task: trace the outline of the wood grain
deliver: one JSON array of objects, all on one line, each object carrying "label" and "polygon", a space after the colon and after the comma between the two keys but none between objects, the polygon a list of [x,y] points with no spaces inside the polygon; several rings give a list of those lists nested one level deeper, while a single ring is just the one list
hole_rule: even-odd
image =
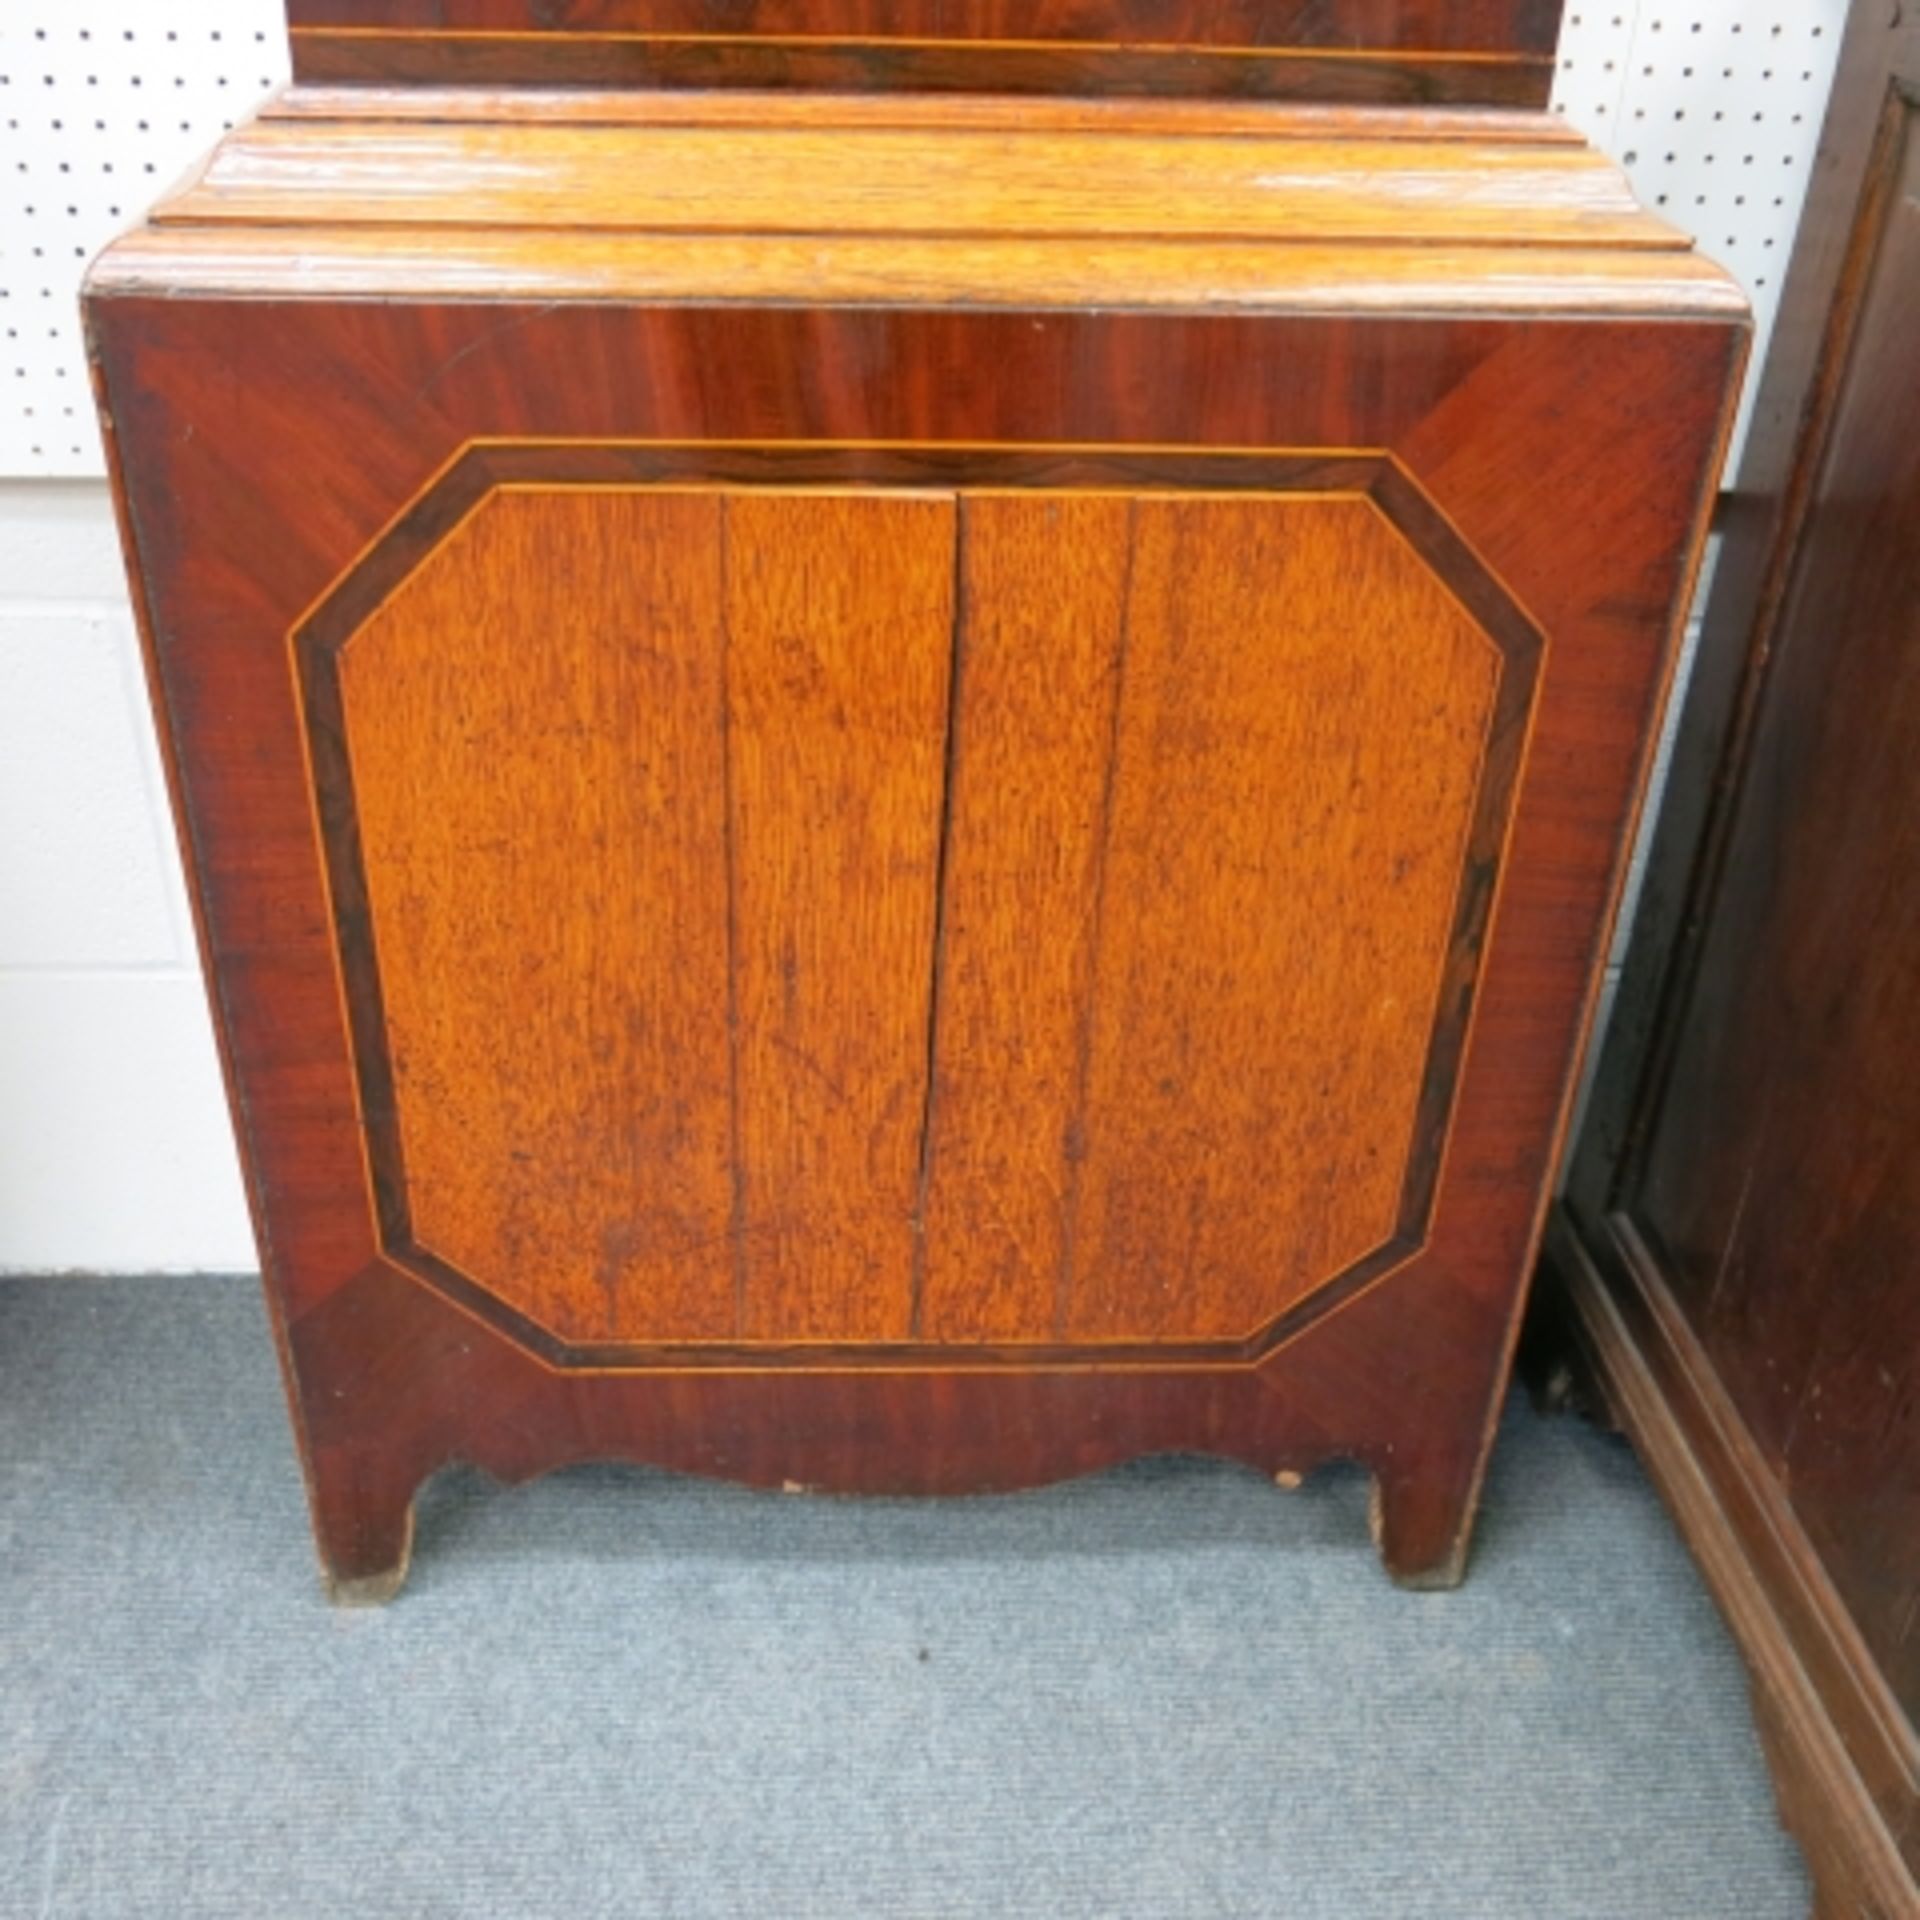
[{"label": "wood grain", "polygon": [[1210,109],[1192,102],[930,100],[921,96],[452,94],[382,90],[313,95],[237,132],[200,181],[189,181],[93,270],[102,294],[170,289],[312,296],[368,295],[806,304],[813,302],[1058,310],[1087,305],[1203,311],[1740,314],[1739,290],[1668,225],[1635,210],[1623,176],[1544,117],[1316,108]]},{"label": "wood grain", "polygon": [[[452,469],[327,603],[303,639],[316,770],[387,1247],[567,1360],[625,1349],[882,1337],[770,1301],[748,1321],[766,1247],[808,1246],[817,1193],[853,1194],[880,1236],[864,1287],[899,1304],[895,1341],[1249,1343],[1314,1291],[1416,1247],[1430,1199],[1529,695],[1536,636],[1394,486],[1386,494],[1426,547],[1418,555],[1369,494],[1383,470],[1364,460],[1293,462],[1302,485],[1346,479],[1348,494],[1258,492],[1287,462],[1189,459],[1172,467],[1252,489],[1185,500],[1185,547],[1168,562],[1164,495],[963,491],[954,523],[952,638],[939,923],[918,988],[935,1018],[914,1192],[875,1172],[770,1166],[753,1144],[826,1141],[830,1130],[779,1089],[799,1071],[844,1114],[898,1113],[898,1060],[869,1050],[874,1007],[916,991],[910,967],[879,991],[843,965],[816,967],[818,1034],[795,1039],[795,916],[847,932],[871,959],[866,917],[899,892],[900,861],[855,833],[845,791],[796,807],[777,790],[741,822],[734,708],[757,676],[731,597],[766,568],[753,510],[777,500],[800,545],[857,555],[839,522],[850,498],[821,491],[635,492],[640,514],[675,507],[670,536],[716,549],[711,566],[624,534],[613,477],[715,467],[698,448],[495,448]],[[1080,1195],[1088,1174],[1144,1217],[1194,1216],[1193,1180],[1243,1187],[1232,1098],[1193,1097],[1170,1119],[1122,1083],[1107,1106],[1112,1138],[1089,1142],[1089,1081],[1102,1019],[1127,1027],[1120,1060],[1138,1066],[1134,1019],[1222,1030],[1221,1084],[1265,1087],[1269,1199],[1325,1223],[1329,1201],[1375,1210],[1353,1246],[1328,1246],[1299,1219],[1217,1229],[1237,1265],[1223,1317],[1175,1311],[1150,1331],[1074,1325]],[[1370,585],[1387,621],[1372,669],[1426,702],[1428,660],[1442,737],[1451,700],[1482,711],[1451,743],[1394,731],[1403,716],[1375,685],[1330,671],[1329,590]],[[1274,679],[1280,720],[1269,736],[1230,715],[1259,703],[1189,667],[1170,692],[1156,645],[1170,622],[1195,658],[1242,628],[1267,636],[1250,670]],[[710,1276],[729,1238],[741,1312],[687,1317],[621,1272],[664,1245]],[[1332,1107],[1325,1035],[1379,1021],[1337,994],[1375,995],[1388,953],[1415,978],[1384,1055],[1346,1044],[1344,1067],[1374,1077]],[[1169,898],[1181,917],[1143,1006],[1101,1004],[1101,929],[1161,926]],[[1296,825],[1333,769],[1344,827],[1399,848],[1391,880],[1340,866],[1324,899],[1314,892],[1328,848]],[[1286,564],[1217,630],[1186,631],[1241,550]],[[1421,826],[1455,842],[1427,863],[1377,776],[1430,766]],[[536,535],[502,545],[503,515],[549,530],[576,500],[588,558],[555,536],[552,578],[530,596]],[[1113,854],[1122,773],[1137,836],[1174,815],[1197,824],[1196,848]],[[1140,577],[1153,584],[1145,692],[1121,705]],[[878,730],[860,743],[871,793],[924,758]],[[1262,887],[1214,916],[1240,954],[1207,937],[1222,856]],[[656,952],[701,874],[709,938]],[[691,1132],[705,1207],[661,1210],[652,1197],[684,1180]],[[1247,744],[1181,761],[1166,738],[1208,739],[1223,719]],[[677,668],[681,681],[636,701],[627,657]],[[1362,1139],[1369,1179],[1320,1152],[1320,1131]],[[1140,468],[1084,458],[1035,470],[1096,483]],[[1219,988],[1222,970],[1275,1018],[1236,1021]],[[738,469],[799,472],[803,457],[739,449]],[[730,811],[690,791],[717,752]],[[665,1059],[678,1032],[706,1068],[682,1084]],[[1285,986],[1247,960],[1271,938],[1287,949]],[[777,943],[784,991],[761,992],[754,956]],[[803,727],[791,764],[807,773],[833,762]],[[599,794],[632,788],[645,804],[609,823]],[[1167,1249],[1132,1247],[1117,1262],[1165,1274]],[[546,1016],[493,1040],[528,991]],[[1330,514],[1348,530],[1324,549],[1302,507]],[[975,454],[975,470],[1015,476],[1034,461]],[[765,711],[794,712],[790,661]],[[858,456],[824,449],[811,462],[828,479]],[[336,653],[354,666],[343,702],[327,676]],[[414,730],[451,745],[451,757],[409,751]],[[547,727],[516,727],[528,700],[555,715]],[[1501,646],[1516,652],[1493,725]],[[1422,883],[1428,941],[1405,919]],[[738,1219],[723,1221],[712,1196],[732,1183]],[[482,824],[464,796],[476,781],[489,791]],[[783,877],[747,921],[771,863]],[[1210,1304],[1188,1274],[1177,1298]],[[884,599],[869,617],[903,632]],[[443,973],[480,993],[435,991]],[[893,455],[903,478],[929,459]]]},{"label": "wood grain", "polygon": [[361,1020],[381,1025],[397,1117],[390,1172],[398,1241],[567,1343],[903,1339],[910,1327],[951,638],[954,506],[940,498],[517,486],[491,491],[339,650],[352,796],[326,796],[322,812],[353,817],[378,961]]},{"label": "wood grain", "polygon": [[1062,1335],[1061,1305],[1071,1268],[1069,1193],[1076,1161],[1084,1032],[1099,911],[1099,863],[1109,791],[1136,507],[1127,496],[968,497],[961,581],[965,623],[954,755],[929,1182],[918,1332],[933,1340],[1045,1341]]},{"label": "wood grain", "polygon": [[302,0],[290,9],[294,71],[301,79],[352,83],[821,88],[1096,95],[1100,94],[1545,104],[1560,0],[1296,0],[1276,6],[1249,0],[1127,0],[1102,7],[1066,0],[1004,6],[979,0],[911,0],[877,6],[870,0],[641,0],[555,5],[546,0],[466,0],[466,4],[365,4],[362,0]]},{"label": "wood grain", "polygon": [[1464,51],[1553,51],[1558,27],[1558,0],[288,0],[292,27],[408,28],[426,31],[664,33],[780,36],[813,35],[1244,46],[1408,47]]},{"label": "wood grain", "polygon": [[381,128],[318,120],[260,120],[238,131],[155,217],[163,224],[295,219],[323,224],[656,232],[1092,238],[1371,240],[1685,248],[1681,234],[1639,208],[1618,168],[1588,148],[1555,144],[1170,137],[1123,131],[1004,131],[962,139],[941,128],[794,123],[728,126],[392,123]]},{"label": "wood grain", "polygon": [[1369,140],[1452,140],[1568,146],[1585,143],[1563,115],[1528,109],[1339,105],[1310,102],[1236,102],[1147,97],[855,94],[520,87],[510,91],[443,87],[334,87],[294,83],[262,102],[258,117],[268,120],[411,121],[488,124],[540,121],[579,125],[836,126],[954,131],[1108,131],[1215,138],[1255,135],[1268,139],[1357,137]]},{"label": "wood grain", "polygon": [[1743,317],[1745,297],[1723,271],[1690,253],[1662,250],[1416,245],[1116,241],[980,240],[769,236],[538,234],[422,227],[307,229],[297,252],[267,229],[175,226],[128,236],[94,274],[102,293],[196,292],[320,298],[400,294],[419,300],[501,297],[702,305],[733,303],[923,306],[990,311],[1073,311],[1081,308],[1356,315],[1564,316]]},{"label": "wood grain", "polygon": [[[1078,1338],[1243,1336],[1393,1237],[1500,662],[1493,645],[1367,500],[1140,502],[1087,1032],[1066,1324]],[[1354,605],[1368,607],[1364,642],[1353,632]]]},{"label": "wood grain", "polygon": [[917,91],[929,94],[992,92],[1004,95],[1181,96],[1240,101],[1544,107],[1550,95],[1551,61],[1546,57],[1374,55],[1321,51],[1255,51],[1027,44],[972,46],[956,42],[761,40],[699,37],[541,36],[406,33],[377,35],[309,28],[292,35],[292,71],[301,81],[338,85],[703,88]]},{"label": "wood grain", "polygon": [[406,1194],[409,1239],[566,1339],[717,1337],[734,1331],[725,792],[711,771],[721,737],[723,632],[717,495],[495,492],[343,647],[338,668],[398,1122],[393,1182]]},{"label": "wood grain", "polygon": [[910,1331],[914,1219],[920,1196],[953,617],[954,502],[947,498],[741,495],[726,502],[728,785],[732,852],[744,1334],[779,1340],[898,1341]]}]

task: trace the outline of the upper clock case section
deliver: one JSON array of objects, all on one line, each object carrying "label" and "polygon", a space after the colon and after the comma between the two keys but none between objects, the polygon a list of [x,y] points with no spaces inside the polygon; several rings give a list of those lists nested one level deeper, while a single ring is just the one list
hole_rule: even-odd
[{"label": "upper clock case section", "polygon": [[1122,95],[1390,104],[1545,106],[1563,0],[1051,0],[287,0],[296,80],[365,85],[822,88],[828,90]]}]

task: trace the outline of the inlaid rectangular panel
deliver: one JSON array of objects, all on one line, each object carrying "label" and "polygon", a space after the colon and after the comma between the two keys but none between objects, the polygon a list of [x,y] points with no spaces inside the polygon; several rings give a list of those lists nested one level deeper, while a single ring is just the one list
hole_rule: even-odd
[{"label": "inlaid rectangular panel", "polygon": [[[1123,463],[970,455],[977,476],[1079,478],[1080,488],[698,484],[699,451],[568,454],[578,484],[540,484],[507,449],[460,464],[299,641],[380,1228],[395,1255],[560,1352],[807,1344],[1001,1348],[1255,1344],[1310,1297],[1327,1299],[1417,1249],[1429,1206],[1532,679],[1533,634],[1399,475],[1367,457],[1200,462],[1184,496],[1123,487]],[[836,457],[761,451],[741,461],[831,473]],[[1208,492],[1206,476],[1294,484]]]}]

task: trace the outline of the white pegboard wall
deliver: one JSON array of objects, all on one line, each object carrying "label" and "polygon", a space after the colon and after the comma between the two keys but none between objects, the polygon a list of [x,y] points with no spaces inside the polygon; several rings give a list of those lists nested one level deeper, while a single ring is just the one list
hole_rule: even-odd
[{"label": "white pegboard wall", "polygon": [[286,36],[280,0],[63,0],[0,0],[0,384],[0,476],[98,476],[103,464],[80,340],[77,300],[84,264],[286,75]]},{"label": "white pegboard wall", "polygon": [[[1696,0],[1691,6],[1663,0],[1568,0],[1556,77],[1554,106],[1626,167],[1642,200],[1693,236],[1701,248],[1738,277],[1753,302],[1757,327],[1749,373],[1763,363],[1826,109],[1848,0]],[[1756,383],[1750,379],[1728,464],[1737,462]]]},{"label": "white pegboard wall", "polygon": [[[278,0],[0,0],[0,346],[0,475],[98,476],[102,464],[78,335],[77,293],[84,263],[285,75],[285,32]],[[1831,81],[1847,0],[1694,0],[1568,0],[1555,105],[1628,167],[1640,192],[1739,276],[1753,297],[1760,325],[1754,364],[1763,356]]]}]

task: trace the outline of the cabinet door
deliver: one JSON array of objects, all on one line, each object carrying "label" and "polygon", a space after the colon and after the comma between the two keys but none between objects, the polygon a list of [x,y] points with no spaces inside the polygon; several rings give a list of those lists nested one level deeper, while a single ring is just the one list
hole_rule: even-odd
[{"label": "cabinet door", "polygon": [[1497,599],[1489,631],[1381,503],[1366,464],[1275,491],[1266,465],[1239,463],[1244,489],[1143,492],[694,485],[636,454],[625,484],[466,478],[472,501],[426,543],[391,541],[303,626],[296,641],[377,1205],[387,1252],[551,1350],[765,1343],[1241,1347],[1416,1251],[1424,1232],[1539,648],[1529,622]]}]

